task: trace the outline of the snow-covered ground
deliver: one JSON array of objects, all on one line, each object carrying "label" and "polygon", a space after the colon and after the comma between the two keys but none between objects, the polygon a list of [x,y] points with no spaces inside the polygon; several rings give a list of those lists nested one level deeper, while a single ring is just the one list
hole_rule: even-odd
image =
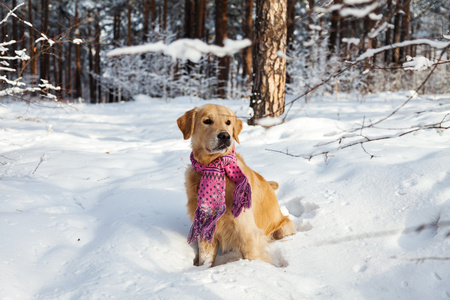
[{"label": "snow-covered ground", "polygon": [[[361,139],[359,131],[348,133],[350,129],[384,118],[406,99],[409,93],[386,93],[358,99],[315,100],[311,103],[294,105],[285,123],[268,129],[244,126],[237,149],[245,158],[248,165],[268,179],[278,181],[281,187],[277,192],[283,212],[290,215],[299,230],[297,234],[271,244],[270,252],[278,266],[257,261],[239,260],[211,268],[193,266],[194,249],[185,241],[191,224],[185,210],[184,171],[189,159],[189,142],[183,140],[175,120],[186,111],[205,102],[197,99],[181,98],[166,101],[139,96],[135,102],[100,105],[77,104],[58,108],[49,102],[39,106],[9,101],[0,105],[0,299],[339,299],[450,299],[450,135],[450,131],[424,130],[398,138],[382,140],[333,152],[326,161],[322,154],[309,160],[274,152],[267,149],[306,155],[338,147],[339,143],[313,147],[346,135],[356,135],[341,143]],[[361,133],[372,137],[395,136],[399,127],[408,130],[411,126],[449,120],[450,95],[415,98],[390,119]],[[248,101],[214,101],[229,106],[241,117],[247,116]]]}]

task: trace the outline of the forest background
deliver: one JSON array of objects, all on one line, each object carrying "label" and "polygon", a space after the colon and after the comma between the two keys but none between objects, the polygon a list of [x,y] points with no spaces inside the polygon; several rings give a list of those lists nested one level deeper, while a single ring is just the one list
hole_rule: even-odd
[{"label": "forest background", "polygon": [[[173,59],[160,53],[151,53],[107,58],[106,53],[115,48],[163,41],[166,45],[181,38],[198,39],[207,43],[222,46],[227,38],[237,40],[248,38],[254,45],[258,42],[255,33],[255,7],[261,6],[264,0],[214,0],[119,0],[97,1],[75,0],[9,0],[0,4],[1,70],[0,90],[29,99],[36,96],[36,90],[42,96],[68,101],[75,100],[97,103],[106,103],[132,99],[133,95],[144,94],[154,97],[197,96],[205,99],[222,98],[248,98],[252,92],[254,49],[248,47],[231,56],[221,57],[207,55],[197,62]],[[445,93],[450,91],[448,83],[448,44],[450,25],[450,2],[443,0],[428,1],[414,0],[359,0],[307,1],[287,0],[283,25],[286,24],[286,52],[279,55],[286,59],[286,92],[294,96],[330,95],[342,92],[355,94],[374,93],[382,91],[415,90],[427,76],[428,72],[413,72],[438,64],[427,84],[420,91],[428,93]],[[13,93],[21,85],[27,86],[32,93]],[[435,45],[440,41],[447,41],[446,47]],[[369,54],[371,49],[380,49]]]}]

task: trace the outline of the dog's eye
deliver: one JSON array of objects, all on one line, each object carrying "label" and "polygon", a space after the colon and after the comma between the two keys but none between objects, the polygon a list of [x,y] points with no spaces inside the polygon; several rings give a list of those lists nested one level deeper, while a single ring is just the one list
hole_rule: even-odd
[{"label": "dog's eye", "polygon": [[231,121],[229,120],[227,120],[226,123],[226,125],[231,125]]},{"label": "dog's eye", "polygon": [[202,122],[207,125],[212,125],[213,123],[214,122],[210,119],[206,119]]}]

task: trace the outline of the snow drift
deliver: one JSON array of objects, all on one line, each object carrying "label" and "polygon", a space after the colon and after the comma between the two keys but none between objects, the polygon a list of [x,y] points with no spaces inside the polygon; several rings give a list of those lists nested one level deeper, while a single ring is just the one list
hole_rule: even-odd
[{"label": "snow drift", "polygon": [[[184,171],[189,159],[189,142],[183,140],[175,120],[187,110],[205,102],[191,98],[178,98],[167,102],[140,96],[134,102],[103,105],[62,105],[44,103],[30,107],[23,103],[5,103],[0,106],[0,194],[1,247],[0,298],[5,299],[270,299],[450,299],[449,237],[450,203],[450,135],[448,131],[424,130],[402,137],[383,140],[334,152],[326,161],[322,155],[308,160],[265,150],[270,149],[294,154],[315,153],[317,144],[325,145],[364,121],[383,118],[407,98],[407,93],[367,96],[362,102],[351,99],[338,102],[316,100],[304,106],[294,106],[285,123],[268,129],[245,126],[240,136],[241,145],[236,148],[245,158],[248,165],[268,179],[277,181],[281,186],[277,193],[282,210],[294,220],[298,234],[272,244],[270,250],[277,267],[258,261],[240,260],[226,263],[230,254],[222,255],[223,264],[215,268],[193,267],[194,249],[185,241],[191,224],[185,210]],[[413,99],[390,120],[364,133],[376,135],[395,134],[397,128],[441,120],[450,112],[449,95]],[[214,101],[229,106],[241,117],[247,117],[247,101]]]}]

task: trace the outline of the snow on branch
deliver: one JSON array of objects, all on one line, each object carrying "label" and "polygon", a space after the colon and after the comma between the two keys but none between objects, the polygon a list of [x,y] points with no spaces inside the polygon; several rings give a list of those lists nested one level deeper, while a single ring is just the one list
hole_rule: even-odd
[{"label": "snow on branch", "polygon": [[434,62],[423,56],[412,57],[410,56],[406,56],[406,58],[407,62],[403,63],[402,67],[406,70],[411,70],[422,71],[432,67],[433,66],[435,62]]},{"label": "snow on branch", "polygon": [[350,16],[358,18],[363,18],[365,17],[374,11],[378,8],[379,4],[377,1],[376,1],[371,4],[363,8],[349,8],[347,7],[340,10],[339,12],[342,17],[346,17]]},{"label": "snow on branch", "polygon": [[41,33],[41,37],[36,40],[35,43],[37,43],[43,41],[47,41],[50,46],[51,47],[54,43],[55,45],[55,41],[52,40],[48,38],[45,34]]},{"label": "snow on branch", "polygon": [[[347,130],[347,132],[336,139],[323,143],[317,144],[315,147],[321,148],[328,145],[334,145],[334,148],[330,149],[320,150],[307,154],[291,154],[288,150],[284,151],[269,149],[266,150],[283,154],[294,157],[301,157],[309,160],[317,156],[324,156],[326,160],[334,153],[340,150],[358,145],[372,158],[375,156],[367,152],[364,146],[367,143],[374,142],[382,140],[393,139],[425,130],[435,129],[439,134],[446,130],[450,130],[450,113],[446,113],[442,119],[438,122],[424,124],[422,123],[413,125],[408,128],[397,128],[395,134],[390,134],[374,136],[363,134],[363,130],[370,128],[375,128],[375,126],[389,119],[395,115],[413,99],[418,95],[418,91],[422,89],[438,66],[438,64],[434,63],[431,70],[426,78],[414,92],[400,105],[389,114],[382,118],[369,124],[365,124],[365,117],[362,124],[363,125],[351,130]],[[428,61],[420,60],[411,60],[410,68],[423,68],[424,64],[428,64]],[[444,49],[450,47],[450,43],[441,43],[445,46],[439,45]],[[441,50],[441,54],[437,61],[441,60],[445,52]],[[289,105],[298,100],[297,98],[285,105]],[[419,114],[423,112],[418,112],[415,114]]]},{"label": "snow on branch", "polygon": [[419,131],[433,129],[438,131],[450,130],[450,124],[449,113],[439,122],[428,124],[416,124],[407,129],[397,131],[396,133],[376,136],[368,136],[361,134],[345,134],[334,140],[314,145],[318,148],[323,148],[324,146],[337,144],[337,146],[331,149],[320,150],[305,154],[291,154],[288,150],[284,151],[272,149],[265,149],[268,151],[285,154],[289,156],[302,158],[310,160],[317,156],[324,156],[326,160],[332,155],[338,151],[358,145],[360,145],[364,151],[372,158],[376,156],[369,153],[364,149],[364,144],[383,140],[394,139],[407,135],[415,133]]},{"label": "snow on branch", "polygon": [[[12,74],[5,73],[7,74],[0,76],[0,82],[2,90],[0,90],[0,97],[17,95],[21,95],[27,92],[43,92],[43,96],[56,101],[57,97],[48,91],[52,90],[58,91],[62,88],[51,85],[48,80],[41,79],[42,83],[37,86],[39,87],[28,87],[26,83],[22,81],[22,77],[11,79],[7,76]],[[10,66],[10,61],[14,61],[23,62],[31,59],[27,53],[27,49],[18,50],[14,50],[14,55],[8,57],[8,47],[17,43],[14,39],[7,41],[0,42],[0,71],[9,72],[14,72],[18,71]],[[14,12],[23,5],[23,3],[18,5],[7,13],[4,19],[0,21],[0,25],[5,24],[9,17],[15,18],[27,25],[33,28],[32,24],[19,18]],[[46,41],[50,47],[56,42],[41,33],[41,37],[34,42]]]},{"label": "snow on branch", "polygon": [[25,4],[23,3],[21,3],[11,10],[9,12],[5,17],[4,19],[0,21],[0,25],[6,22],[9,17],[12,16],[17,17],[17,15],[13,12]]},{"label": "snow on branch", "polygon": [[438,49],[442,49],[446,48],[450,46],[450,41],[439,41],[427,39],[415,39],[417,40],[412,40],[396,43],[382,47],[374,49],[369,49],[358,57],[356,60],[357,62],[374,56],[375,55],[385,51],[397,48],[405,47],[413,45],[428,45],[434,48]]},{"label": "snow on branch", "polygon": [[210,54],[222,57],[229,55],[232,55],[251,45],[250,39],[236,40],[225,39],[223,47],[215,45],[209,45],[198,39],[180,39],[168,44],[164,44],[164,42],[160,41],[156,43],[151,43],[143,45],[119,48],[113,50],[107,53],[107,57],[113,57],[154,52],[163,52],[164,54],[172,57],[172,59],[190,60],[197,63],[203,55]]}]

